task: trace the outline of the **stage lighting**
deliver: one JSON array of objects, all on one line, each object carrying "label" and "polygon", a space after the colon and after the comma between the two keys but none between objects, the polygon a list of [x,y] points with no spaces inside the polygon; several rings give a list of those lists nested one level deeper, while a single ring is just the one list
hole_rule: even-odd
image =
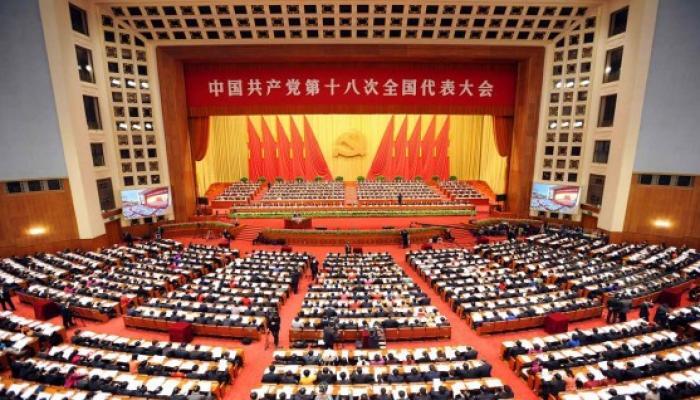
[{"label": "stage lighting", "polygon": [[662,228],[666,229],[671,227],[672,225],[671,221],[667,219],[663,219],[659,218],[660,219],[655,219],[653,222],[654,227],[658,228]]},{"label": "stage lighting", "polygon": [[45,234],[47,230],[45,227],[41,226],[33,226],[35,227],[30,227],[27,231],[28,234],[32,236],[39,236]]}]

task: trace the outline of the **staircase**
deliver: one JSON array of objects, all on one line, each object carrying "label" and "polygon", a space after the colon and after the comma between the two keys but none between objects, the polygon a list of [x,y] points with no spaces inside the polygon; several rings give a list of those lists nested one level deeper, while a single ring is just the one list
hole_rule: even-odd
[{"label": "staircase", "polygon": [[357,182],[345,182],[345,186],[344,190],[345,192],[344,205],[358,205],[357,188]]},{"label": "staircase", "polygon": [[263,183],[261,187],[251,198],[249,202],[249,204],[255,204],[259,203],[259,202],[269,189],[267,185],[267,183]]},{"label": "staircase", "polygon": [[259,226],[249,225],[244,225],[241,231],[235,236],[235,240],[247,241],[252,242],[258,235],[263,229],[263,228]]},{"label": "staircase", "polygon": [[450,231],[454,239],[454,244],[462,247],[473,246],[475,243],[475,239],[473,235],[469,231],[465,229],[451,229]]}]

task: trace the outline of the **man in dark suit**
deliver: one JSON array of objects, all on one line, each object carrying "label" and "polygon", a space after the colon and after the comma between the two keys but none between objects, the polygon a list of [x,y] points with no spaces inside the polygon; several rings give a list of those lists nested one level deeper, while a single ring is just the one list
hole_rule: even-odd
[{"label": "man in dark suit", "polygon": [[262,376],[262,383],[276,384],[279,383],[279,378],[277,374],[275,372],[275,365],[270,365],[267,372]]},{"label": "man in dark suit", "polygon": [[11,294],[11,290],[9,285],[7,284],[6,284],[2,286],[2,290],[0,293],[0,303],[2,306],[3,312],[7,310],[6,306],[10,306],[9,307],[12,311],[16,310],[15,306],[12,301]]}]

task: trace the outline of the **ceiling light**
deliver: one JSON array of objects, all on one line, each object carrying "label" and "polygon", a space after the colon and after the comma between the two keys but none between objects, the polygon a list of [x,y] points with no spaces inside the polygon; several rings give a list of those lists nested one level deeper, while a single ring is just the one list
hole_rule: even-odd
[{"label": "ceiling light", "polygon": [[41,226],[33,226],[35,227],[30,227],[27,231],[28,234],[32,236],[37,236],[45,234],[47,230],[45,227]]}]

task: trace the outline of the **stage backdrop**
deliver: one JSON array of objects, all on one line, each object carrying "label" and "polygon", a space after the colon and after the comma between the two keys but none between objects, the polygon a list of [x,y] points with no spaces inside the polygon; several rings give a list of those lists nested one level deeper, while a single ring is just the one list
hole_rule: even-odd
[{"label": "stage backdrop", "polygon": [[331,114],[313,115],[210,116],[208,142],[205,155],[196,163],[196,176],[199,195],[203,195],[211,184],[218,182],[232,182],[244,177],[254,180],[261,175],[270,180],[280,177],[290,180],[300,176],[310,180],[320,175],[329,180],[341,175],[346,181],[354,181],[359,176],[373,178],[382,174],[387,180],[399,175],[407,179],[419,176],[428,181],[435,174],[445,179],[454,174],[460,179],[486,181],[496,193],[505,193],[507,158],[499,154],[494,133],[494,117],[479,115],[437,115]]}]

